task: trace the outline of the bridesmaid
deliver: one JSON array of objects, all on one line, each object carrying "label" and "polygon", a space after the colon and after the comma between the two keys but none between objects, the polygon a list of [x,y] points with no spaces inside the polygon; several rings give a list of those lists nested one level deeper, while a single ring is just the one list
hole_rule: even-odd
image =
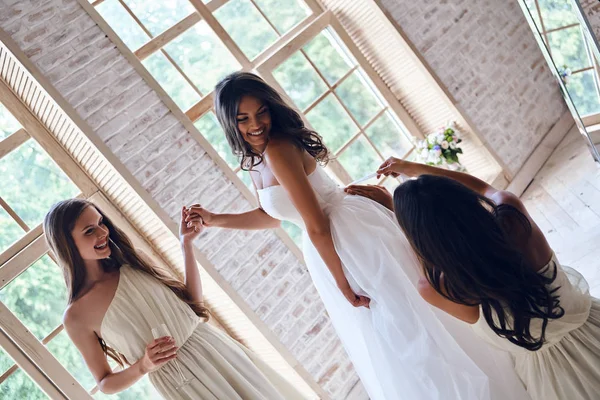
[{"label": "bridesmaid", "polygon": [[351,187],[346,190],[353,194],[365,195],[370,194],[395,212],[397,219],[420,260],[425,276],[419,283],[419,292],[425,300],[449,314],[468,323],[488,343],[512,354],[516,371],[533,400],[598,399],[600,394],[600,300],[590,297],[585,279],[573,269],[561,265],[540,229],[535,223],[518,197],[507,191],[501,191],[470,175],[390,158],[377,171],[384,175],[418,177],[402,184],[395,190],[392,207],[389,196],[377,188]]},{"label": "bridesmaid", "polygon": [[[79,350],[102,392],[111,394],[125,390],[147,374],[151,382],[165,399],[182,400],[240,400],[303,399],[300,393],[249,350],[207,323],[209,312],[203,305],[203,292],[198,269],[193,253],[192,241],[203,231],[200,224],[182,222],[187,216],[187,209],[181,209],[180,239],[185,263],[185,283],[173,278],[134,249],[130,240],[100,209],[86,200],[72,199],[55,204],[45,217],[44,230],[50,247],[62,267],[70,298],[63,322],[68,335]],[[118,371],[112,371],[107,361],[108,356],[122,368]]]}]

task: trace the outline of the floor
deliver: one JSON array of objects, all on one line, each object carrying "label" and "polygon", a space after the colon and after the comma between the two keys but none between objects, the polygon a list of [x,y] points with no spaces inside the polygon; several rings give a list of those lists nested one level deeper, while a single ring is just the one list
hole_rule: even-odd
[{"label": "floor", "polygon": [[542,230],[556,253],[561,264],[569,266],[579,271],[589,283],[591,294],[595,297],[600,297],[600,167],[593,162],[591,155],[577,129],[572,129],[536,176],[532,183],[522,196],[525,205],[531,215]]}]

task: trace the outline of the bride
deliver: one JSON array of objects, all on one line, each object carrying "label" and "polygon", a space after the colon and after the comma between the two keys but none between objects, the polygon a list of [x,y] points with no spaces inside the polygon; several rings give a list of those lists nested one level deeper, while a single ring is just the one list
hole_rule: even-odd
[{"label": "bride", "polygon": [[217,85],[215,99],[216,113],[234,153],[240,157],[241,167],[249,172],[258,194],[260,208],[240,214],[215,214],[199,206],[191,207],[188,223],[202,222],[203,226],[242,229],[265,229],[279,226],[281,220],[291,221],[304,229],[304,258],[313,280],[341,340],[371,399],[411,399],[478,400],[491,398],[489,378],[457,342],[418,293],[415,286],[419,279],[418,261],[390,211],[368,198],[348,195],[330,179],[320,165],[327,164],[330,154],[317,133],[306,128],[299,114],[287,104],[277,92],[256,75],[240,72],[228,76]]}]

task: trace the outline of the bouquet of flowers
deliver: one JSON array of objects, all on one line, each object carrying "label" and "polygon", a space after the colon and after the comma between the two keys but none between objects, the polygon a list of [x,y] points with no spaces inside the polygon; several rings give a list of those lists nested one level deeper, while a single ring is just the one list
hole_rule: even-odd
[{"label": "bouquet of flowers", "polygon": [[558,72],[560,77],[565,85],[569,84],[568,83],[569,77],[570,77],[572,73],[571,69],[566,66],[568,65],[563,65],[562,67],[558,68]]},{"label": "bouquet of flowers", "polygon": [[459,163],[458,155],[463,153],[462,149],[458,146],[462,141],[455,124],[451,122],[437,131],[426,136],[426,138],[421,140],[414,138],[416,149],[416,161],[429,165],[438,166],[443,166],[449,169],[459,171],[465,171],[465,167]]}]

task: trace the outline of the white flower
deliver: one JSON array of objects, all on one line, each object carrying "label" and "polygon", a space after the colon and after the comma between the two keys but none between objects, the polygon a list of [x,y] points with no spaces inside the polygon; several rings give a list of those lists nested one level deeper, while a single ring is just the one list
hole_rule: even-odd
[{"label": "white flower", "polygon": [[429,150],[425,148],[421,150],[420,156],[424,159],[426,159],[427,158],[429,154]]},{"label": "white flower", "polygon": [[448,149],[449,145],[449,143],[448,142],[444,140],[444,141],[441,142],[441,145],[442,149]]},{"label": "white flower", "polygon": [[437,135],[437,144],[441,144],[444,140],[445,142],[445,135],[442,133]]},{"label": "white flower", "polygon": [[436,144],[436,140],[437,136],[436,134],[431,134],[427,136],[427,141],[428,143],[433,145]]},{"label": "white flower", "polygon": [[450,150],[451,149],[456,149],[457,145],[455,141],[453,141],[449,143]]}]

